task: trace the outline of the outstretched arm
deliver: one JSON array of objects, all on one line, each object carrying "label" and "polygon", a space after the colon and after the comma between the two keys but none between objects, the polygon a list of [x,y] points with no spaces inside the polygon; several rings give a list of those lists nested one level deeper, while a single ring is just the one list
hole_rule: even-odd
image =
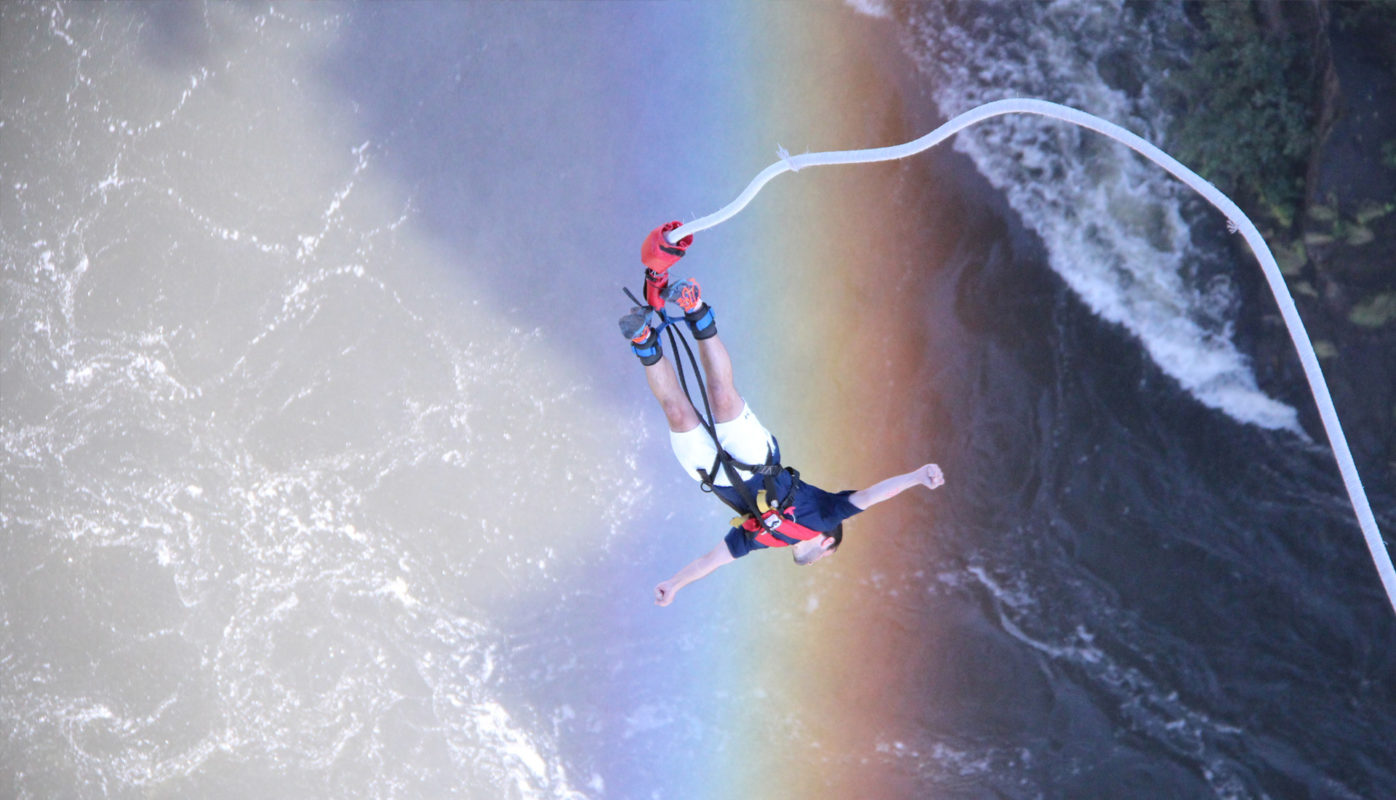
[{"label": "outstretched arm", "polygon": [[666,606],[670,604],[678,590],[689,584],[706,576],[718,568],[735,560],[731,554],[725,542],[720,542],[714,549],[688,564],[671,578],[655,587],[655,601],[657,605]]},{"label": "outstretched arm", "polygon": [[934,464],[927,464],[922,467],[907,473],[891,477],[849,496],[851,502],[863,510],[892,497],[913,486],[922,485],[932,490],[944,484],[944,477],[940,468]]}]

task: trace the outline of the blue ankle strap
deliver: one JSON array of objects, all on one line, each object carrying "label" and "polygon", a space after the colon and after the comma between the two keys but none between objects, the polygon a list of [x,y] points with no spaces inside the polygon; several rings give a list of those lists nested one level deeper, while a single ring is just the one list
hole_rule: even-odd
[{"label": "blue ankle strap", "polygon": [[716,334],[715,318],[711,306],[707,305],[696,319],[685,316],[685,321],[696,339],[706,339]]},{"label": "blue ankle strap", "polygon": [[654,331],[644,343],[631,342],[631,351],[640,359],[642,366],[649,366],[658,362],[663,356],[658,332]]}]

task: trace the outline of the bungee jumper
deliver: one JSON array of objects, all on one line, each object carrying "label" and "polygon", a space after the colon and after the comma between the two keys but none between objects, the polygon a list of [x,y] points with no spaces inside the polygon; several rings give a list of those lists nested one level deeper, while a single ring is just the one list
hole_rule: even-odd
[{"label": "bungee jumper", "polygon": [[[842,542],[844,520],[915,485],[934,489],[945,483],[941,469],[933,463],[886,479],[864,489],[830,492],[801,480],[798,470],[781,464],[779,445],[735,388],[730,357],[718,334],[714,312],[701,296],[699,284],[690,277],[670,285],[667,271],[684,256],[692,242],[691,234],[671,244],[666,235],[680,226],[677,220],[655,228],[643,241],[641,257],[645,266],[644,303],[630,295],[637,305],[620,320],[620,329],[644,367],[648,385],[667,418],[672,450],[683,469],[737,513],[723,541],[655,587],[655,604],[667,607],[681,588],[756,550],[790,547],[796,564],[810,565],[836,552]],[[700,413],[690,395],[677,344],[681,342],[695,373],[699,367],[687,342],[673,327],[682,319],[696,343],[703,369],[699,387],[704,413]],[[676,359],[672,364],[664,356],[660,334],[667,330]],[[671,317],[665,308],[671,302],[683,312]]]},{"label": "bungee jumper", "polygon": [[[1098,133],[1128,147],[1186,184],[1227,217],[1229,230],[1241,234],[1258,261],[1295,346],[1353,510],[1390,606],[1396,612],[1396,571],[1364,489],[1314,349],[1276,261],[1258,228],[1229,197],[1161,149],[1114,123],[1070,107],[1031,98],[1007,98],[986,103],[959,114],[916,140],[886,147],[792,155],[778,148],[779,159],[760,172],[734,200],[715,212],[685,224],[669,223],[650,233],[641,249],[646,268],[646,302],[621,322],[646,368],[652,388],[669,418],[672,437],[697,431],[682,411],[693,406],[686,393],[676,396],[671,390],[670,369],[654,370],[663,360],[657,333],[675,322],[663,312],[669,267],[683,255],[696,233],[717,226],[741,211],[769,181],[781,174],[809,167],[871,163],[905,158],[928,150],[965,128],[1008,114],[1030,114],[1061,121]],[[731,385],[730,366],[712,323],[711,344],[698,343],[705,359],[726,370],[712,386],[730,394],[716,418],[734,423],[748,411]],[[676,589],[706,575],[726,561],[714,550],[656,588],[657,602],[666,606]],[[719,421],[705,424],[717,446],[711,474],[722,466],[724,476],[730,467],[721,458],[724,448],[736,449],[734,428],[718,431]],[[696,330],[707,330],[703,305],[695,282],[683,319]],[[760,503],[744,500],[739,512],[752,515],[764,534],[772,532]],[[863,491],[870,492],[886,484],[898,487],[888,497],[913,484],[899,484],[903,474]],[[940,484],[939,470],[928,464],[924,485]],[[721,485],[689,470],[715,493]],[[773,464],[763,466],[778,466],[778,452],[771,438]],[[730,494],[744,494],[730,483],[731,493],[719,496],[730,503]],[[827,534],[818,546],[831,551],[838,542],[826,546]],[[724,444],[723,434],[734,438],[732,448]],[[769,437],[752,416],[753,427]],[[658,319],[656,328],[649,325],[650,315]],[[676,297],[683,298],[683,290],[676,285]],[[861,493],[854,492],[844,499],[851,501]],[[679,384],[685,381],[679,364]],[[738,473],[741,465],[729,458]],[[685,461],[675,441],[676,454]],[[768,492],[765,499],[782,495]]]}]

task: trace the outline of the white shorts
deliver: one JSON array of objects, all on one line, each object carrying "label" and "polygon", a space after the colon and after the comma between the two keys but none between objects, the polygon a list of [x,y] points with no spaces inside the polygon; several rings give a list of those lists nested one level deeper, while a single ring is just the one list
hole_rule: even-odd
[{"label": "white shorts", "polygon": [[[750,464],[762,464],[776,447],[774,438],[762,425],[748,405],[744,405],[743,410],[736,419],[716,424],[717,437],[723,448],[736,460]],[[702,480],[699,470],[712,470],[716,456],[716,449],[708,432],[701,424],[686,432],[670,432],[671,446],[681,466],[696,480]],[[713,483],[718,486],[731,486],[730,481],[720,467]],[[742,479],[751,478],[751,473],[739,469]]]}]

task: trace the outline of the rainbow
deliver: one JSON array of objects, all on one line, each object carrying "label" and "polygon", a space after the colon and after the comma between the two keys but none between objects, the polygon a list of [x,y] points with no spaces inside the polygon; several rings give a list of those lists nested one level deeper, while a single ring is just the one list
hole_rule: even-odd
[{"label": "rainbow", "polygon": [[[764,329],[780,331],[778,368],[760,364],[754,333],[724,333],[735,358],[738,384],[763,420],[780,439],[788,462],[829,489],[856,488],[933,459],[922,431],[914,428],[920,396],[910,377],[922,373],[923,346],[902,324],[920,313],[913,293],[898,290],[908,255],[897,248],[887,198],[905,167],[877,165],[852,169],[829,169],[786,178],[782,187],[770,189],[746,212],[759,236],[748,243],[751,272],[740,290],[714,299],[726,318],[762,318]],[[733,733],[729,747],[711,756],[710,797],[866,798],[904,796],[915,787],[866,757],[871,753],[892,757],[914,740],[916,715],[906,699],[929,694],[919,658],[934,642],[894,627],[869,581],[900,558],[896,542],[925,526],[926,502],[899,498],[849,522],[848,544],[837,558],[805,571],[769,554],[740,564],[732,601],[751,610],[735,640],[714,643],[722,683],[753,688],[740,699],[713,710]],[[896,91],[867,59],[869,44],[850,40],[873,32],[848,24],[848,10],[836,8],[794,14],[774,4],[747,9],[749,29],[762,32],[761,60],[748,77],[766,112],[752,119],[747,136],[789,148],[792,153],[892,144],[909,139]],[[730,234],[718,228],[700,235],[692,263],[697,270],[704,244]],[[723,203],[741,186],[715,187]]]}]

